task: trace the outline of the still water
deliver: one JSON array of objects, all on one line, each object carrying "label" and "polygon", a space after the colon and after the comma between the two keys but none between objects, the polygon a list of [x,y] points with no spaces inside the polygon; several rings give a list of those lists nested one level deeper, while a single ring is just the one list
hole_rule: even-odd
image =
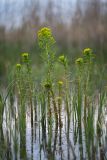
[{"label": "still water", "polygon": [[77,120],[74,112],[72,111],[68,120],[68,116],[65,109],[64,104],[62,105],[60,117],[61,123],[60,125],[56,125],[54,118],[53,110],[52,113],[52,120],[51,127],[48,126],[48,118],[47,113],[44,121],[42,118],[42,106],[38,103],[34,108],[36,107],[36,114],[33,110],[33,126],[31,126],[31,118],[30,109],[29,105],[25,105],[26,109],[25,119],[26,123],[22,124],[21,125],[25,127],[21,131],[20,126],[20,122],[18,115],[19,106],[18,105],[17,98],[12,105],[8,99],[4,109],[3,119],[3,123],[0,131],[0,160],[86,160],[90,159],[95,160],[107,160],[107,110],[105,106],[104,107],[101,123],[99,122],[101,125],[98,130],[98,106],[94,107],[94,116],[93,121],[94,128],[93,132],[87,131],[87,125],[86,127],[82,116],[81,118],[81,123]]}]

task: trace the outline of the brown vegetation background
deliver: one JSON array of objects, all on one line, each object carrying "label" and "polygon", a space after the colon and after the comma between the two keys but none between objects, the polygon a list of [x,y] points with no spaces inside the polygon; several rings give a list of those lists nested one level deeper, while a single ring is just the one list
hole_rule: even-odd
[{"label": "brown vegetation background", "polygon": [[106,62],[107,60],[107,4],[107,0],[59,0],[61,1],[53,0],[24,0],[20,1],[16,0],[11,1],[9,0],[1,0],[2,4],[0,8],[0,78],[6,72],[8,68],[11,64],[15,64],[18,59],[19,55],[23,52],[29,52],[33,58],[33,63],[36,63],[38,65],[41,63],[40,58],[40,52],[37,43],[37,32],[39,28],[44,27],[51,27],[52,30],[57,43],[56,47],[57,55],[62,54],[66,54],[70,60],[75,59],[81,52],[83,48],[91,47],[93,49],[99,60],[99,62]]}]

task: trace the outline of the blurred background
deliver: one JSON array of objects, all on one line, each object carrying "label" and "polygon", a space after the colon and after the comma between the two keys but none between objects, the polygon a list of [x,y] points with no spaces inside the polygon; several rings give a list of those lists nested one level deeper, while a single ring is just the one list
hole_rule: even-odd
[{"label": "blurred background", "polygon": [[19,59],[20,54],[23,52],[28,52],[31,54],[33,63],[37,65],[38,68],[41,63],[40,52],[37,42],[37,31],[42,27],[51,27],[55,38],[57,43],[56,44],[56,55],[64,54],[68,56],[70,61],[72,61],[81,54],[83,48],[91,47],[97,56],[99,62],[106,63],[107,59],[107,0],[0,0],[0,79],[6,75],[9,72],[8,69],[10,66],[15,64]]}]

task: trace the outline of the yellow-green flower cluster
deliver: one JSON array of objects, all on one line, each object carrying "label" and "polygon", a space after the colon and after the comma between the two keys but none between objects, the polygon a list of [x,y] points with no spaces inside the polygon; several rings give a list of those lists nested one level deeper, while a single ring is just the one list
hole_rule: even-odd
[{"label": "yellow-green flower cluster", "polygon": [[52,46],[55,42],[55,41],[52,35],[52,32],[50,28],[45,27],[43,28],[38,31],[38,36],[39,46],[44,49],[44,48],[48,47],[48,48]]},{"label": "yellow-green flower cluster", "polygon": [[83,56],[84,60],[84,63],[89,64],[91,64],[92,63],[94,58],[95,58],[95,54],[93,52],[91,48],[87,48],[83,50],[83,54],[84,58]]},{"label": "yellow-green flower cluster", "polygon": [[87,48],[83,50],[83,54],[86,56],[90,56],[92,53],[92,49],[88,48]]},{"label": "yellow-green flower cluster", "polygon": [[22,53],[22,56],[23,60],[22,58],[23,62],[28,62],[29,58],[29,53]]},{"label": "yellow-green flower cluster", "polygon": [[84,63],[83,58],[78,58],[77,60],[76,58],[75,64],[82,65]]},{"label": "yellow-green flower cluster", "polygon": [[65,60],[65,59],[64,55],[63,55],[59,57],[59,61],[64,62]]},{"label": "yellow-green flower cluster", "polygon": [[21,68],[21,64],[17,63],[19,64],[16,64],[16,67],[19,71]]}]

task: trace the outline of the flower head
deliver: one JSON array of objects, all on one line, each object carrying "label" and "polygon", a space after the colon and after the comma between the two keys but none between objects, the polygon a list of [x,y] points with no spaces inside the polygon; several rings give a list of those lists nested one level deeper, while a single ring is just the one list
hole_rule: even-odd
[{"label": "flower head", "polygon": [[65,59],[64,55],[60,56],[59,57],[59,61],[64,62],[65,60]]},{"label": "flower head", "polygon": [[27,58],[28,58],[29,54],[27,53],[22,53],[22,57]]},{"label": "flower head", "polygon": [[67,65],[67,59],[64,55],[61,55],[61,57],[60,55],[58,59],[59,61],[60,62],[65,66]]},{"label": "flower head", "polygon": [[29,53],[22,53],[23,62],[28,62],[29,57]]},{"label": "flower head", "polygon": [[83,52],[84,58],[83,56],[84,60],[84,63],[87,63],[92,64],[94,57],[95,59],[95,55],[92,50],[93,49],[87,48],[83,50]]},{"label": "flower head", "polygon": [[54,38],[53,38],[51,29],[46,27],[43,28],[38,31],[38,37],[39,45],[41,48],[45,48],[48,47],[48,48],[52,46],[55,42]]},{"label": "flower head", "polygon": [[82,65],[84,63],[83,58],[78,58],[77,60],[76,58],[75,64]]},{"label": "flower head", "polygon": [[90,56],[92,53],[92,49],[88,48],[87,48],[83,50],[83,54],[87,56]]},{"label": "flower head", "polygon": [[21,64],[17,63],[19,64],[16,64],[16,67],[19,71],[21,68]]}]

